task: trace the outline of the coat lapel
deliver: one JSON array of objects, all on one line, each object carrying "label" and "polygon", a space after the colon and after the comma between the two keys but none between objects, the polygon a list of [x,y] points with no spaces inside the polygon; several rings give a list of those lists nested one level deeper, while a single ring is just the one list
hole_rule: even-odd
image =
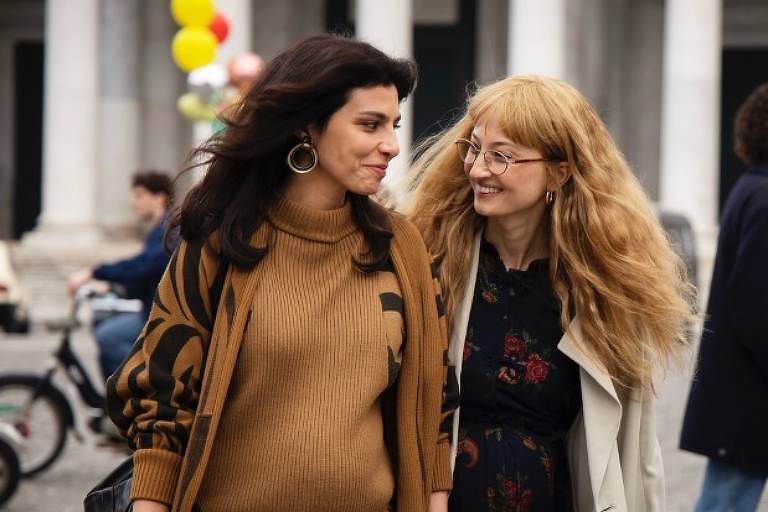
[{"label": "coat lapel", "polygon": [[[476,234],[473,246],[473,251],[463,295],[457,303],[454,313],[454,319],[449,341],[449,362],[453,364],[460,393],[464,345],[466,337],[466,333],[474,295],[474,290],[477,276],[479,259],[479,252],[482,234],[482,230]],[[452,429],[451,458],[451,471],[453,472],[457,452],[460,411],[460,406],[454,413]]]},{"label": "coat lapel", "polygon": [[599,502],[598,495],[603,483],[612,453],[616,447],[622,414],[622,405],[608,372],[584,352],[579,320],[577,316],[573,321],[559,343],[557,348],[580,366],[580,378],[582,401],[583,439],[574,439],[570,442],[585,443],[580,453],[586,453],[591,488],[595,504]]}]

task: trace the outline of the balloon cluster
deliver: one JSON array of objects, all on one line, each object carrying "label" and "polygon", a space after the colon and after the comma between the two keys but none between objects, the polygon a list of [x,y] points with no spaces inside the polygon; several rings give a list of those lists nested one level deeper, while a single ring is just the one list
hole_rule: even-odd
[{"label": "balloon cluster", "polygon": [[171,12],[174,19],[181,27],[174,37],[172,43],[171,48],[173,59],[179,68],[186,72],[194,70],[210,64],[215,58],[218,45],[227,38],[229,30],[229,24],[226,18],[215,10],[213,0],[171,0]]}]

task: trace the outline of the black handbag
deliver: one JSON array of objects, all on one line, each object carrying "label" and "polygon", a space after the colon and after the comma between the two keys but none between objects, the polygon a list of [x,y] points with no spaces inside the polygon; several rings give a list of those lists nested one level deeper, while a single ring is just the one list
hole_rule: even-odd
[{"label": "black handbag", "polygon": [[[130,456],[118,466],[103,480],[88,492],[84,500],[84,512],[133,512],[133,507],[130,497],[133,473],[133,456]],[[228,269],[228,264],[225,260],[219,267],[211,291],[211,297],[212,311],[216,312],[223,287],[223,283]],[[216,316],[214,312],[213,318],[214,322]]]},{"label": "black handbag", "polygon": [[133,473],[133,459],[131,455],[118,466],[103,480],[92,489],[86,496],[84,500],[84,512],[132,512],[133,508],[130,498],[131,484]]}]

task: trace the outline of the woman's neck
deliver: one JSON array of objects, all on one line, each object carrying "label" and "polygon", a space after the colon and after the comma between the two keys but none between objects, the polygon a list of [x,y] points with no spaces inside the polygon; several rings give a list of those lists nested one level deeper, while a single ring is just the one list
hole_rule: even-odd
[{"label": "woman's neck", "polygon": [[484,234],[485,239],[495,247],[507,269],[526,270],[532,261],[548,257],[548,238],[545,229],[545,221],[544,216],[534,223],[523,220],[490,217],[487,221]]},{"label": "woman's neck", "polygon": [[316,169],[311,172],[306,174],[292,176],[284,193],[284,197],[290,200],[301,204],[309,208],[320,210],[332,210],[340,208],[345,204],[347,191],[328,180],[324,178],[323,174]]}]

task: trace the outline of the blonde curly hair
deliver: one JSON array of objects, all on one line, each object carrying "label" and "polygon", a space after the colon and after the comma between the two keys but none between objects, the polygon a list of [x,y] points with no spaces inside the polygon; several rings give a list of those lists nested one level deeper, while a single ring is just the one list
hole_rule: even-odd
[{"label": "blonde curly hair", "polygon": [[[420,230],[439,265],[449,323],[464,290],[474,237],[486,220],[473,210],[473,193],[453,144],[456,139],[468,137],[480,117],[490,116],[497,121],[508,138],[524,146],[537,149],[543,156],[568,163],[570,178],[556,191],[554,202],[549,210],[548,235],[551,280],[561,305],[561,325],[567,330],[571,320],[569,312],[574,310],[580,318],[585,352],[608,371],[614,381],[625,387],[652,387],[658,363],[667,363],[687,341],[687,329],[693,319],[694,289],[687,279],[685,266],[672,248],[642,188],[606,128],[586,99],[574,88],[563,81],[537,76],[514,76],[483,87],[470,98],[466,114],[449,129],[423,142],[413,169],[412,194],[404,210]],[[558,183],[553,174],[549,183]]]}]

